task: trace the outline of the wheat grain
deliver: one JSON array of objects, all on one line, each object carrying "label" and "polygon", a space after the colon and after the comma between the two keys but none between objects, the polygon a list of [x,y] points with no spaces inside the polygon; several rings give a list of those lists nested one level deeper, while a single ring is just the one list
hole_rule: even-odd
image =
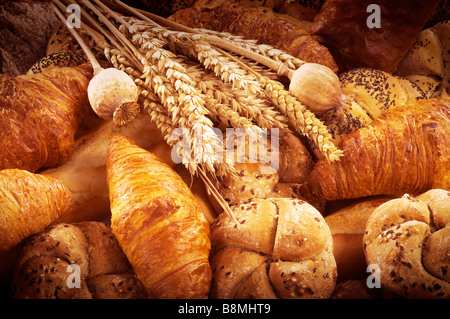
[{"label": "wheat grain", "polygon": [[265,88],[266,93],[272,100],[290,119],[292,124],[298,132],[300,132],[305,135],[320,152],[331,162],[337,161],[344,153],[334,145],[333,140],[325,125],[318,118],[287,91],[281,83],[263,77],[261,80]]}]

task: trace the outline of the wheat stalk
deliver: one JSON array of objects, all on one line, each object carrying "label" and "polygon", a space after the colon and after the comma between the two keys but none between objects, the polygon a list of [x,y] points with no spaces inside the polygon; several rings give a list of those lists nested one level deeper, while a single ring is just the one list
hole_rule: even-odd
[{"label": "wheat stalk", "polygon": [[208,35],[227,40],[246,49],[247,49],[280,62],[285,63],[289,68],[293,69],[297,69],[305,63],[305,62],[289,54],[270,45],[266,44],[258,44],[256,40],[246,39],[244,37],[236,35],[226,32],[221,32],[205,29],[198,28],[199,31]]}]

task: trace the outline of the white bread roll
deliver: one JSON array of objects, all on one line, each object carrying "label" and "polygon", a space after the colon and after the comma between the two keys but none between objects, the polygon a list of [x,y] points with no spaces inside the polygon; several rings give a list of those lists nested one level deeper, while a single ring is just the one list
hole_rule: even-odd
[{"label": "white bread roll", "polygon": [[248,203],[232,206],[233,211],[239,223],[235,224],[226,214],[221,214],[212,226],[211,241],[212,245],[211,258],[211,264],[213,271],[213,279],[210,298],[259,298],[306,299],[329,298],[335,286],[337,274],[335,261],[332,253],[333,245],[331,234],[328,226],[322,216],[314,207],[303,201],[295,199],[278,198],[276,199],[255,199]]}]

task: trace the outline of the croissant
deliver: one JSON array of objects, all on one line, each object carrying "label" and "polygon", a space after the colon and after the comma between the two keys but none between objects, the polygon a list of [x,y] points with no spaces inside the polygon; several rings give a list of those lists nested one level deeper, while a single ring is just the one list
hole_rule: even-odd
[{"label": "croissant", "polygon": [[43,167],[54,167],[66,162],[74,150],[74,136],[77,131],[82,120],[88,115],[91,110],[87,96],[87,87],[92,76],[92,68],[89,63],[74,68],[66,67],[53,69],[38,74],[22,75],[15,77],[5,74],[0,74],[0,169],[13,168],[23,169],[34,172]]},{"label": "croissant", "polygon": [[224,0],[197,0],[192,7],[179,10],[168,18],[174,21],[195,28],[203,28],[223,32],[228,32],[235,35],[243,36],[244,38],[257,40],[260,43],[271,45],[304,61],[308,62],[321,64],[326,66],[337,73],[338,68],[332,56],[326,47],[320,44],[306,31],[298,25],[276,16],[271,17],[253,8],[240,4],[236,1]]},{"label": "croissant", "polygon": [[400,196],[404,193],[416,195],[432,188],[450,189],[450,99],[446,98],[422,100],[389,109],[368,125],[343,137],[339,147],[344,151],[344,156],[337,163],[330,163],[325,160],[319,160],[314,167],[303,185],[303,189],[308,191],[315,196],[327,200],[347,199],[386,194]]},{"label": "croissant", "polygon": [[15,169],[5,169],[0,172],[0,252],[6,252],[15,246],[24,239],[33,234],[40,232],[68,210],[71,204],[71,191],[57,179],[50,176],[32,173],[25,170]]},{"label": "croissant", "polygon": [[150,298],[173,299],[208,298],[212,274],[208,258],[211,246],[209,224],[198,202],[180,176],[153,154],[137,146],[130,138],[117,134],[112,138],[108,149],[106,166],[111,208],[111,224],[112,230],[138,277],[144,285]]}]

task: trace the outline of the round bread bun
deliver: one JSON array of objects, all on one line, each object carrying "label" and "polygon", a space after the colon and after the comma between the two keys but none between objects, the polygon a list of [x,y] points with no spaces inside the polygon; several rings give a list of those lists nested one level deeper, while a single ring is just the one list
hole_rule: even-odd
[{"label": "round bread bun", "polygon": [[54,224],[44,231],[25,240],[19,250],[12,281],[12,298],[17,299],[103,299],[118,298],[122,299],[139,298],[148,298],[143,285],[137,278],[111,230],[105,223],[93,221],[87,221],[73,224],[65,223]]},{"label": "round bread bun", "polygon": [[[450,259],[450,222],[447,211],[445,216],[441,216],[438,210],[434,211],[432,206],[421,200],[406,194],[403,197],[391,200],[379,206],[372,214],[367,222],[366,229],[363,239],[366,262],[379,268],[379,278],[381,286],[401,296],[408,298],[442,298],[446,299],[450,298],[450,277],[449,273]],[[448,194],[443,200],[448,203],[450,199]],[[446,226],[440,228],[441,224]]]},{"label": "round bread bun", "polygon": [[211,227],[211,265],[213,272],[213,277],[210,298],[227,298],[240,299],[255,298],[306,299],[329,298],[334,289],[337,275],[336,265],[333,255],[333,243],[329,228],[321,214],[312,206],[306,202],[296,199],[278,198],[274,199],[255,199],[247,203],[232,206],[233,212],[237,219],[238,225],[224,213],[219,216]]}]

